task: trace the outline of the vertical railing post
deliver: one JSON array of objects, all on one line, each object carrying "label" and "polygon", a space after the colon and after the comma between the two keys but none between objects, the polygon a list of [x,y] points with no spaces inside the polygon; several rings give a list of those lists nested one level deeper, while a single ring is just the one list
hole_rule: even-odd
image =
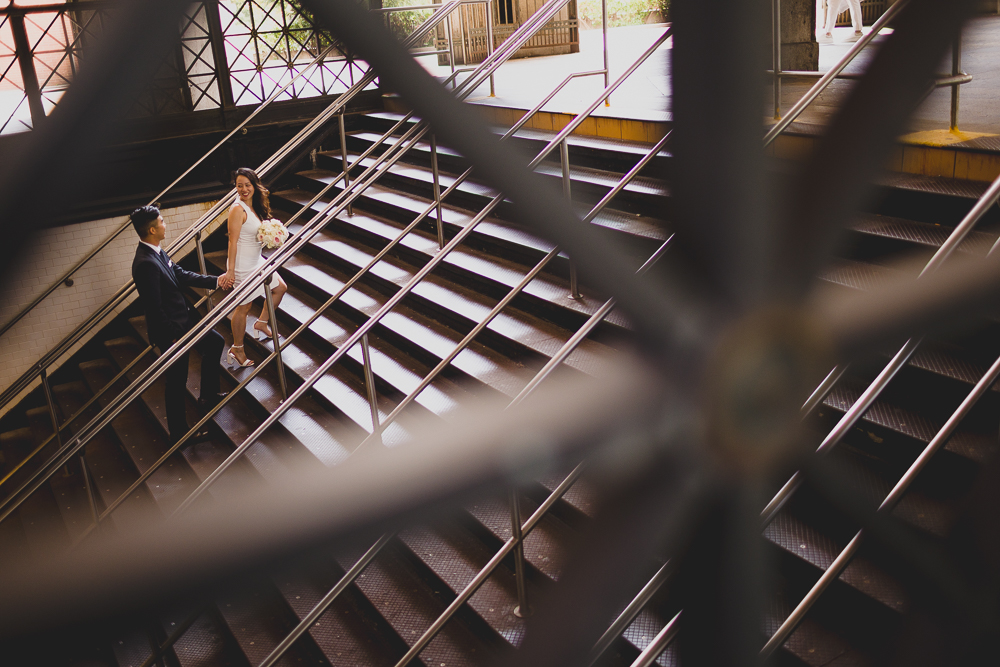
[{"label": "vertical railing post", "polygon": [[271,289],[271,284],[275,278],[273,272],[265,283],[264,287],[266,306],[268,312],[277,369],[279,384],[283,400],[287,399],[288,393],[283,363],[281,356],[278,327]]},{"label": "vertical railing post", "polygon": [[60,427],[53,395],[45,368],[43,367],[40,373],[41,381],[46,400],[54,435],[60,450],[63,444],[61,438]]},{"label": "vertical railing post", "polygon": [[[41,366],[40,371],[40,378],[46,400],[54,435],[58,447],[61,451],[62,443],[59,421],[56,410],[54,398],[45,368]],[[63,474],[68,477],[70,473],[68,464],[64,467]]]},{"label": "vertical railing post", "polygon": [[[571,203],[571,186],[569,160],[567,139],[564,139],[560,144],[560,157],[562,173],[562,179],[563,193],[566,200]],[[570,291],[569,298],[578,300],[582,298],[579,288],[576,266],[572,257],[570,257]]]},{"label": "vertical railing post", "polygon": [[205,5],[209,33],[218,88],[220,96],[220,104],[223,111],[235,107],[231,76],[226,53],[225,38],[220,17],[219,0],[208,0]]},{"label": "vertical railing post", "polygon": [[[487,40],[487,58],[493,55],[494,47],[493,24],[493,0],[487,0],[486,5],[486,18]],[[495,86],[494,75],[492,71],[489,77],[490,81],[490,97],[495,97]]]},{"label": "vertical railing post", "polygon": [[34,64],[32,51],[25,27],[25,14],[11,9],[9,20],[17,59],[27,100],[33,128],[37,128],[44,121],[45,115],[41,97],[40,88]]},{"label": "vertical railing post", "polygon": [[[958,123],[959,105],[960,85],[955,82],[951,87],[951,100],[950,131],[958,131]],[[952,76],[958,76],[962,73],[961,68],[961,31],[954,40],[952,52]]]},{"label": "vertical railing post", "polygon": [[469,65],[469,51],[466,46],[467,23],[466,18],[466,7],[468,6],[463,4],[457,8],[460,31],[460,42],[463,61],[463,66]]},{"label": "vertical railing post", "polygon": [[372,420],[372,435],[379,444],[382,444],[381,435],[381,426],[377,402],[377,396],[372,368],[369,342],[367,333],[362,336],[361,342],[363,361],[363,367],[366,390],[369,402]]},{"label": "vertical railing post", "polygon": [[[456,68],[455,58],[454,41],[452,29],[451,15],[449,14],[445,19],[449,56],[449,60],[451,73],[453,76]],[[452,83],[453,89],[457,87],[457,77],[452,76]]]},{"label": "vertical railing post", "polygon": [[86,464],[84,452],[81,449],[79,459],[83,476],[91,514],[95,527],[100,527],[100,513],[97,507],[93,484]]},{"label": "vertical railing post", "polygon": [[[602,43],[603,55],[604,77],[604,86],[606,90],[610,83],[609,57],[607,32],[608,30],[608,23],[607,0],[602,0],[601,4],[602,14]],[[610,106],[610,98],[605,98],[605,106]]]},{"label": "vertical railing post", "polygon": [[200,230],[195,233],[195,241],[199,265],[199,269],[202,274],[207,274],[207,265],[202,240],[202,234]]},{"label": "vertical railing post", "polygon": [[512,536],[515,541],[513,553],[515,565],[515,573],[518,604],[513,611],[514,615],[520,618],[525,618],[531,615],[531,609],[528,603],[526,589],[522,526],[519,503],[519,494],[517,490],[512,488],[510,493]]},{"label": "vertical railing post", "polygon": [[[344,190],[348,189],[350,182],[348,155],[347,151],[344,113],[343,111],[338,115],[339,129],[339,133],[341,150],[344,184]],[[350,202],[347,207],[348,216],[353,216],[353,207]]]},{"label": "vertical railing post", "polygon": [[780,120],[781,116],[781,40],[780,17],[780,0],[772,0],[772,33],[773,37],[772,54],[773,90],[774,120]]},{"label": "vertical railing post", "polygon": [[433,192],[436,206],[437,226],[437,234],[439,249],[444,248],[445,243],[441,200],[440,179],[436,140],[436,135],[431,135],[430,141],[431,151],[431,162],[433,181]]}]

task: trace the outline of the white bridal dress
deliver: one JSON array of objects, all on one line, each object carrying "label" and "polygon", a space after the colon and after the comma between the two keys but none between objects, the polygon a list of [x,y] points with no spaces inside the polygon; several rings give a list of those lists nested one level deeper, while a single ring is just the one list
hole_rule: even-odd
[{"label": "white bridal dress", "polygon": [[[261,225],[261,221],[250,206],[239,199],[239,203],[246,213],[246,219],[241,228],[237,244],[237,251],[234,271],[235,275],[234,289],[238,288],[247,278],[251,277],[260,266],[264,264],[265,260],[261,253],[262,245],[257,239],[258,232]],[[258,297],[264,297],[264,289],[263,285],[245,298],[241,305],[245,305]]]}]

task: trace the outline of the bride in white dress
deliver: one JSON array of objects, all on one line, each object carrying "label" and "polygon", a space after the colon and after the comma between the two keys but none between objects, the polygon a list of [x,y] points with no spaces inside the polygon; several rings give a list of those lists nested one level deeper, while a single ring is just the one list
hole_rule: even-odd
[{"label": "bride in white dress", "polygon": [[[241,168],[236,171],[236,187],[239,199],[230,209],[228,219],[228,250],[226,284],[236,289],[265,261],[261,253],[262,245],[256,238],[262,221],[271,218],[268,192],[254,171],[248,168]],[[234,309],[232,317],[233,344],[228,355],[229,361],[242,367],[251,366],[255,363],[246,356],[244,349],[244,340],[247,318],[256,297],[264,297],[264,287],[262,286],[246,297],[243,303]],[[265,303],[257,320],[253,326],[259,337],[270,337],[272,333],[268,324],[268,313]],[[276,309],[287,289],[286,282],[275,272],[276,285],[272,286],[273,303]]]}]

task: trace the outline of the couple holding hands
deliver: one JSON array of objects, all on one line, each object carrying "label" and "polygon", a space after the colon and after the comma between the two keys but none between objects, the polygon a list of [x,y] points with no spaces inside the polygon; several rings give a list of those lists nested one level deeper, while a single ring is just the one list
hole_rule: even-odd
[{"label": "couple holding hands", "polygon": [[[241,167],[236,172],[237,201],[229,210],[227,272],[219,276],[209,276],[187,271],[172,262],[160,245],[166,235],[166,227],[159,210],[152,206],[139,207],[131,215],[131,221],[140,239],[132,266],[132,275],[145,313],[149,340],[163,352],[197,324],[198,317],[181,292],[183,287],[217,288],[228,289],[237,288],[263,264],[262,247],[279,247],[288,235],[280,222],[272,220],[267,190],[253,170]],[[226,394],[220,392],[219,361],[224,345],[223,336],[210,329],[195,345],[202,358],[199,406],[205,411],[215,406]],[[188,431],[184,395],[188,372],[188,355],[184,354],[165,373],[165,405],[171,441],[175,442]],[[232,313],[233,342],[227,355],[229,362],[238,367],[253,366],[243,349],[247,318],[255,298],[264,296],[264,285],[244,298]],[[252,327],[259,338],[272,336],[266,305]],[[277,285],[272,288],[274,306],[278,305],[288,287],[276,272]],[[205,437],[208,433],[198,433],[196,437]]]}]

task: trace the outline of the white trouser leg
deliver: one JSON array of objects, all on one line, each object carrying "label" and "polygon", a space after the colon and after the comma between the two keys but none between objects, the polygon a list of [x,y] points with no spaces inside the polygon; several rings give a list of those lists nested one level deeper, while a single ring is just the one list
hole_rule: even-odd
[{"label": "white trouser leg", "polygon": [[863,23],[863,19],[862,10],[860,4],[860,0],[848,0],[852,22],[855,32],[861,32]]},{"label": "white trouser leg", "polygon": [[827,12],[825,34],[832,34],[832,31],[836,25],[837,16],[840,12],[842,5],[845,0],[828,0],[828,8]]}]

